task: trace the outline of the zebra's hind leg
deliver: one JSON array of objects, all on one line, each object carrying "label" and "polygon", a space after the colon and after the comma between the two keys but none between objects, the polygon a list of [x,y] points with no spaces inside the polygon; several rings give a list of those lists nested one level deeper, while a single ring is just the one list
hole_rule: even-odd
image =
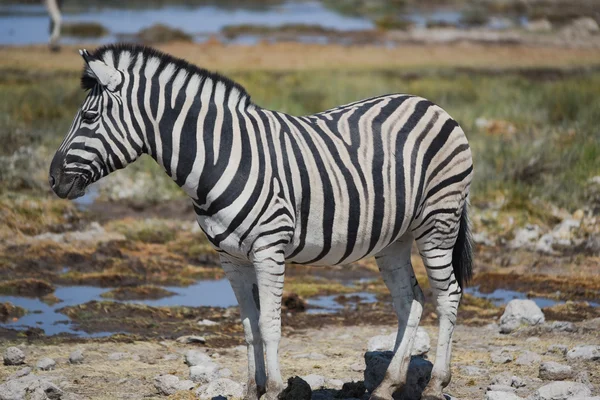
[{"label": "zebra's hind leg", "polygon": [[392,296],[394,308],[398,318],[398,330],[394,350],[395,354],[386,372],[384,379],[371,395],[370,399],[392,399],[392,394],[403,387],[406,382],[412,347],[423,309],[423,295],[414,274],[411,262],[411,250],[413,239],[410,234],[406,234],[396,242],[375,256],[385,283]]},{"label": "zebra's hind leg", "polygon": [[266,376],[263,345],[259,327],[258,290],[256,274],[253,265],[238,265],[230,262],[227,258],[221,257],[221,264],[232,287],[237,300],[240,306],[240,312],[245,334],[245,339],[247,344],[248,358],[248,381],[244,398],[246,400],[257,400],[265,393],[266,387]]},{"label": "zebra's hind leg", "polygon": [[[446,234],[439,237],[440,230],[432,229],[429,234],[419,236],[415,231],[417,245],[425,265],[433,295],[439,322],[439,332],[435,360],[430,380],[422,395],[422,400],[445,400],[442,390],[451,382],[451,372],[450,368],[452,337],[457,317],[457,312],[461,297],[462,289],[455,275],[453,267],[453,249],[456,239],[456,234]],[[453,227],[450,232],[458,230]],[[444,226],[445,231],[449,226]]]}]

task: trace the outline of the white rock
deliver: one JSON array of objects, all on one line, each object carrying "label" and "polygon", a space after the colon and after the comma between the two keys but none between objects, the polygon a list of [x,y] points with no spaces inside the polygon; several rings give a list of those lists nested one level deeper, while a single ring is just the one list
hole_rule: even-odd
[{"label": "white rock", "polygon": [[503,372],[494,376],[491,381],[491,385],[506,386],[515,388],[519,388],[525,386],[525,384],[521,378],[517,376],[511,374],[507,372]]},{"label": "white rock", "polygon": [[47,357],[42,359],[37,362],[36,366],[38,369],[46,371],[51,370],[56,366],[56,362],[52,359]]},{"label": "white rock", "polygon": [[[397,334],[397,332],[393,332],[392,334],[375,336],[370,339],[367,344],[367,351],[393,351]],[[418,356],[426,354],[430,349],[430,338],[426,330],[419,326],[413,344],[413,348],[410,355],[416,355]]]},{"label": "white rock", "polygon": [[516,230],[514,238],[507,244],[509,248],[514,249],[518,249],[523,248],[532,249],[539,238],[541,233],[539,225],[528,224],[524,228]]},{"label": "white rock", "polygon": [[491,353],[490,354],[490,358],[492,363],[497,364],[504,364],[512,361],[513,357],[511,353],[504,349],[500,350],[496,350]]},{"label": "white rock", "polygon": [[559,381],[550,383],[539,388],[531,397],[532,400],[565,400],[571,397],[578,396],[580,397],[591,396],[591,390],[585,385],[580,383],[567,381]]},{"label": "white rock", "polygon": [[512,393],[501,391],[487,391],[484,398],[486,400],[523,400],[523,399],[514,393]]},{"label": "white rock", "polygon": [[573,377],[573,371],[571,367],[567,365],[560,364],[556,362],[551,361],[547,361],[542,363],[539,368],[539,376],[541,379],[548,380],[556,381],[569,379]]},{"label": "white rock", "polygon": [[30,373],[29,375],[9,381],[1,385],[0,386],[0,400],[25,400],[23,399],[33,400],[60,399],[64,393],[60,388],[51,382]]},{"label": "white rock", "polygon": [[176,341],[179,343],[188,344],[197,343],[204,344],[206,343],[206,339],[204,337],[200,336],[196,336],[190,335],[192,336],[182,336],[177,338]]},{"label": "white rock", "polygon": [[10,347],[5,350],[3,357],[5,365],[19,365],[23,364],[25,359],[25,355],[23,351],[16,347]]},{"label": "white rock", "polygon": [[221,368],[223,369],[219,369],[218,374],[220,378],[228,378],[232,376],[233,374],[231,370],[227,368]]},{"label": "white rock", "polygon": [[413,348],[410,355],[422,356],[429,352],[430,348],[430,338],[426,330],[421,327],[419,327],[413,344]]},{"label": "white rock", "polygon": [[219,323],[217,322],[206,319],[204,319],[199,321],[198,320],[198,325],[203,326],[212,326],[219,325]]},{"label": "white rock", "polygon": [[15,379],[28,375],[32,372],[32,368],[30,367],[25,367],[20,369],[13,374],[9,376],[6,380],[8,381],[9,380]]},{"label": "white rock", "polygon": [[567,352],[567,359],[572,360],[588,360],[592,361],[596,360],[600,360],[600,346],[596,345],[579,345]]},{"label": "white rock", "polygon": [[504,385],[492,384],[494,385],[489,385],[487,389],[489,391],[497,391],[502,392],[513,393],[515,392],[515,388],[511,387],[513,386]]},{"label": "white rock", "polygon": [[535,363],[539,363],[541,360],[541,356],[534,352],[528,351],[523,351],[514,362],[518,365],[530,365]]},{"label": "white rock", "polygon": [[545,320],[544,315],[540,308],[531,300],[526,299],[524,300],[515,299],[510,301],[507,305],[505,310],[500,320],[500,333],[510,333],[517,329],[522,325],[537,325],[543,323]]},{"label": "white rock", "polygon": [[551,233],[547,233],[543,235],[542,235],[535,245],[535,251],[545,254],[553,254],[556,252],[553,248],[554,242],[555,244],[555,239]]},{"label": "white rock", "polygon": [[168,396],[173,394],[180,390],[191,390],[195,386],[194,383],[188,380],[181,381],[177,376],[171,375],[159,375],[154,377],[154,387],[158,390],[159,394]]},{"label": "white rock", "polygon": [[197,389],[196,393],[200,399],[213,399],[214,397],[221,396],[229,398],[241,398],[243,395],[243,389],[242,385],[229,379],[225,378],[219,378],[207,384],[203,385]]},{"label": "white rock", "polygon": [[312,390],[318,390],[322,388],[325,384],[325,377],[318,375],[315,374],[311,374],[306,376],[301,377],[304,381],[308,383]]},{"label": "white rock", "polygon": [[556,353],[560,354],[565,355],[567,354],[568,348],[566,345],[558,344],[554,344],[549,346],[547,352],[550,353]]},{"label": "white rock", "polygon": [[84,352],[80,349],[77,349],[70,353],[69,358],[69,362],[72,364],[78,364],[82,363],[84,358],[83,353]]},{"label": "white rock", "polygon": [[199,351],[195,350],[190,350],[185,353],[185,363],[189,366],[203,365],[203,364],[207,363],[211,364],[214,363],[210,356],[204,352]]},{"label": "white rock", "polygon": [[325,384],[328,389],[332,389],[341,390],[345,382],[344,380],[336,379],[327,379]]},{"label": "white rock", "polygon": [[577,329],[573,323],[572,322],[564,321],[553,321],[551,325],[550,324],[550,329],[551,331],[560,332],[575,332]]},{"label": "white rock", "polygon": [[189,370],[189,378],[194,382],[203,384],[211,381],[215,379],[219,376],[219,366],[213,362],[200,365],[191,366]]}]

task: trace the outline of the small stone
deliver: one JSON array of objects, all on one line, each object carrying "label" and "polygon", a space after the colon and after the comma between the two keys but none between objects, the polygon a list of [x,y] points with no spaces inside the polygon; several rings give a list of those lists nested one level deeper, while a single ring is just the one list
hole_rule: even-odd
[{"label": "small stone", "polygon": [[511,393],[515,392],[515,388],[514,388],[511,386],[505,385],[501,385],[496,384],[492,385],[489,385],[487,389],[489,391],[509,392]]},{"label": "small stone", "polygon": [[566,345],[558,344],[553,344],[555,345],[550,345],[548,348],[548,353],[555,353],[565,355],[567,354],[568,348]]},{"label": "small stone", "polygon": [[211,364],[215,362],[204,352],[199,351],[195,350],[190,350],[185,353],[185,363],[189,366],[203,365],[203,364],[207,363]]},{"label": "small stone", "polygon": [[7,380],[17,379],[18,378],[28,375],[32,372],[32,368],[30,367],[25,367],[20,369],[13,374],[8,377]]},{"label": "small stone", "polygon": [[524,228],[516,230],[514,234],[514,238],[507,244],[509,248],[514,249],[526,248],[527,249],[532,249],[535,243],[540,237],[540,228],[538,225],[528,224]]},{"label": "small stone", "polygon": [[560,332],[575,332],[577,329],[573,323],[572,322],[562,321],[553,321],[551,325],[550,324],[550,329],[551,331]]},{"label": "small stone", "polygon": [[201,365],[195,365],[190,367],[189,372],[189,378],[194,382],[203,384],[208,383],[217,378],[219,374],[219,367],[217,364],[210,362],[212,363],[205,363]]},{"label": "small stone", "polygon": [[461,373],[467,376],[480,376],[488,374],[488,370],[474,366],[461,366],[460,369]]},{"label": "small stone", "polygon": [[227,378],[232,376],[233,374],[231,370],[227,368],[223,368],[218,371],[219,378]]},{"label": "small stone", "polygon": [[203,337],[199,336],[182,336],[178,338],[175,340],[179,343],[188,344],[200,343],[198,344],[205,344],[207,340]]},{"label": "small stone", "polygon": [[159,394],[168,396],[174,394],[180,390],[191,390],[195,385],[192,381],[186,380],[180,381],[178,377],[173,375],[159,375],[154,377],[154,385],[157,390]]},{"label": "small stone", "polygon": [[56,366],[56,362],[52,359],[47,357],[38,361],[36,365],[37,368],[44,371],[52,370]]},{"label": "small stone", "polygon": [[214,326],[219,325],[219,323],[211,320],[205,319],[198,321],[198,323],[197,324],[201,326]]},{"label": "small stone", "polygon": [[530,365],[535,363],[539,363],[541,360],[541,356],[534,352],[528,351],[523,351],[518,357],[515,362],[518,365]]},{"label": "small stone", "polygon": [[16,347],[10,347],[5,350],[3,358],[5,365],[20,365],[24,364],[25,356],[22,350]]},{"label": "small stone", "polygon": [[569,379],[573,377],[573,371],[571,367],[567,365],[560,364],[556,362],[550,361],[541,363],[539,370],[539,376],[541,379],[548,380],[557,381]]},{"label": "small stone", "polygon": [[424,355],[429,352],[430,348],[430,338],[426,330],[421,327],[418,327],[414,342],[412,352],[411,350],[411,355],[416,356],[420,356]]},{"label": "small stone", "polygon": [[579,345],[567,352],[567,359],[572,360],[586,360],[593,361],[600,360],[600,346],[596,345]]},{"label": "small stone", "polygon": [[329,389],[341,390],[343,388],[344,382],[343,380],[337,379],[327,379],[325,383],[325,386]]},{"label": "small stone", "polygon": [[207,384],[200,386],[196,391],[197,396],[201,399],[213,399],[214,397],[221,396],[229,398],[241,398],[243,395],[243,389],[242,385],[227,378],[219,378],[214,380]]},{"label": "small stone", "polygon": [[503,349],[501,350],[497,350],[492,352],[490,355],[491,362],[495,364],[503,364],[511,362],[513,360],[513,356],[507,351]]},{"label": "small stone", "polygon": [[82,363],[84,358],[83,353],[81,349],[77,349],[70,353],[69,358],[69,362],[72,364],[80,364]]},{"label": "small stone", "polygon": [[311,374],[300,378],[302,378],[305,382],[307,382],[308,383],[312,390],[318,390],[322,388],[325,384],[325,379],[322,375]]},{"label": "small stone", "polygon": [[523,400],[522,398],[513,393],[510,393],[502,391],[487,391],[484,398],[486,400]]},{"label": "small stone", "polygon": [[568,381],[559,381],[550,383],[539,388],[531,397],[532,400],[565,400],[571,397],[577,396],[582,397],[591,396],[591,390],[585,385],[580,383]]},{"label": "small stone", "polygon": [[353,363],[350,367],[351,370],[357,372],[361,372],[365,370],[365,366],[363,364],[359,363]]},{"label": "small stone", "polygon": [[503,372],[494,376],[491,381],[490,385],[507,386],[511,387],[518,388],[525,386],[525,384],[521,378],[513,375],[507,372]]},{"label": "small stone", "polygon": [[112,361],[119,361],[129,357],[129,353],[117,352],[113,353],[111,353],[108,357],[109,360]]},{"label": "small stone", "polygon": [[537,325],[543,323],[545,320],[543,313],[536,303],[531,300],[522,300],[516,299],[510,301],[507,305],[505,310],[500,320],[500,333],[510,333],[517,329],[522,325]]}]

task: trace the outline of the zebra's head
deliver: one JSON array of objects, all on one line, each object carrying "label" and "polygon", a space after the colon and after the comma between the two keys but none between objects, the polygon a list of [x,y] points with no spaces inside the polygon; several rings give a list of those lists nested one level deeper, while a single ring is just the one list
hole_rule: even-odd
[{"label": "zebra's head", "polygon": [[127,109],[129,103],[123,100],[123,82],[126,76],[117,67],[113,53],[109,51],[92,55],[85,50],[79,50],[85,62],[82,83],[83,88],[90,91],[77,113],[68,133],[53,158],[49,173],[49,182],[52,189],[59,197],[73,199],[83,195],[87,186],[114,171],[122,168],[139,157],[143,150],[132,141],[130,133],[123,119],[133,111]]}]

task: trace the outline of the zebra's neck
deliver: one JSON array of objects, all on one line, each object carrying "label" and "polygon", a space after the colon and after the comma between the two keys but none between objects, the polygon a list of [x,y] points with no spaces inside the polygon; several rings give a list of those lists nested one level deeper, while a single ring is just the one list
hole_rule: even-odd
[{"label": "zebra's neck", "polygon": [[157,81],[153,78],[149,101],[150,110],[146,132],[147,152],[163,167],[165,171],[189,196],[200,204],[206,203],[206,198],[218,184],[220,179],[227,179],[227,170],[231,159],[242,153],[243,149],[242,142],[248,142],[246,125],[249,110],[255,108],[247,94],[231,83],[212,76],[181,70],[174,76],[164,76],[164,68]]}]

